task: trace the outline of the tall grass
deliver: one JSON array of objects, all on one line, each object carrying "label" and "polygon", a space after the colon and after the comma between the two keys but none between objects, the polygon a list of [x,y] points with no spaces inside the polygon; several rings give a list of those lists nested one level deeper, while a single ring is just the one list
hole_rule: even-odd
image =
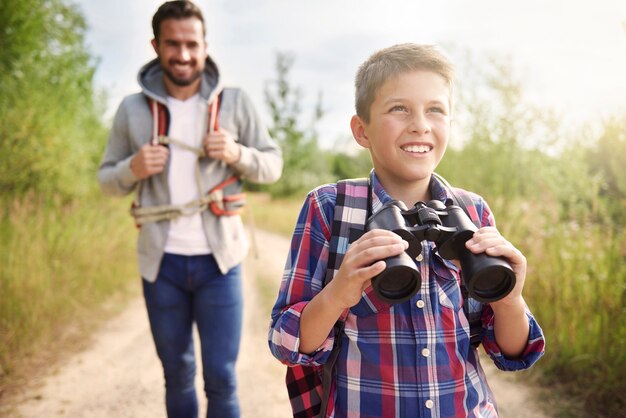
[{"label": "tall grass", "polygon": [[550,384],[561,382],[566,390],[585,407],[588,414],[611,417],[623,416],[626,408],[626,339],[626,234],[623,229],[584,221],[558,222],[557,215],[559,209],[556,203],[543,200],[540,205],[507,205],[509,212],[499,214],[501,229],[526,255],[529,267],[525,292],[526,298],[544,330],[547,342],[546,356],[537,367],[543,371],[543,379]]},{"label": "tall grass", "polygon": [[290,238],[294,230],[298,215],[304,201],[304,196],[299,196],[288,198],[271,198],[268,193],[248,193],[247,198],[249,202],[243,217],[247,225],[255,225],[267,230],[274,232],[286,237]]},{"label": "tall grass", "polygon": [[13,378],[23,358],[29,355],[34,347],[45,348],[47,344],[60,338],[59,331],[69,327],[80,327],[93,311],[111,296],[127,290],[129,281],[137,279],[134,244],[134,226],[127,213],[127,202],[96,197],[70,202],[52,201],[32,196],[5,201],[0,220],[0,321],[0,387]]}]

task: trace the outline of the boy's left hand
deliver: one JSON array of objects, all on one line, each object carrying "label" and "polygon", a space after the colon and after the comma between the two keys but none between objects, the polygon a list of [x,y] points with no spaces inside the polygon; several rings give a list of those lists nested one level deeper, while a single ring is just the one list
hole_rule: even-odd
[{"label": "boy's left hand", "polygon": [[494,227],[484,227],[476,231],[471,239],[466,242],[466,247],[472,252],[477,254],[483,252],[490,256],[499,257],[503,257],[511,266],[516,278],[516,284],[510,293],[504,298],[490,304],[496,311],[498,307],[502,307],[514,305],[519,306],[519,302],[523,303],[522,292],[525,280],[527,268],[527,262],[525,257],[521,252],[502,236],[498,230]]}]

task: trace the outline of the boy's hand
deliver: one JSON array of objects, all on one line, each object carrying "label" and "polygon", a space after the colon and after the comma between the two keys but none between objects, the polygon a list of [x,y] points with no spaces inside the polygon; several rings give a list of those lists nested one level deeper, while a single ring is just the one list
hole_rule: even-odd
[{"label": "boy's hand", "polygon": [[490,256],[501,257],[505,258],[511,266],[516,277],[516,284],[510,293],[504,298],[490,304],[495,311],[500,307],[513,306],[520,307],[520,302],[524,304],[522,297],[522,292],[525,280],[527,267],[527,262],[525,256],[515,247],[501,235],[495,227],[483,227],[474,233],[473,237],[466,242],[466,246],[472,253],[485,253]]},{"label": "boy's hand", "polygon": [[376,229],[367,232],[350,246],[344,257],[340,268],[334,279],[327,285],[329,301],[342,310],[352,307],[360,301],[363,290],[369,286],[372,278],[384,271],[386,267],[384,259],[401,254],[408,247],[408,243],[398,235],[390,231]]},{"label": "boy's hand", "polygon": [[161,173],[164,169],[169,156],[169,149],[160,145],[144,144],[133,157],[130,162],[130,169],[140,181],[155,174]]},{"label": "boy's hand", "polygon": [[219,128],[216,132],[209,133],[205,136],[203,145],[207,156],[213,158],[223,161],[228,164],[232,164],[240,160],[241,150],[239,146],[236,142],[233,135],[226,130]]}]

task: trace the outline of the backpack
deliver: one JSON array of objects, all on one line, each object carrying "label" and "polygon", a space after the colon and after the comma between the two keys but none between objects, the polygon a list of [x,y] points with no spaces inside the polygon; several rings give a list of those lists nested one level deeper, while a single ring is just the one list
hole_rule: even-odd
[{"label": "backpack", "polygon": [[[180,216],[191,215],[208,209],[216,216],[230,216],[240,214],[245,204],[245,194],[238,192],[241,182],[237,176],[233,175],[212,188],[204,195],[200,189],[201,198],[181,205],[166,204],[148,207],[141,207],[139,200],[143,182],[139,182],[130,211],[135,220],[136,227],[141,227],[143,223],[175,219]],[[169,129],[170,115],[165,105],[151,98],[146,98],[153,120],[151,144],[168,146],[172,144],[194,153],[200,158],[206,156],[203,147],[195,148],[167,135]],[[218,130],[218,114],[222,100],[223,90],[218,95],[208,106],[208,121],[207,132],[210,133]],[[196,178],[200,186],[200,177]]]},{"label": "backpack", "polygon": [[[324,281],[324,286],[333,279],[339,268],[349,245],[360,237],[365,231],[365,222],[371,214],[372,192],[369,178],[357,178],[337,181],[337,195],[331,235],[327,271]],[[287,368],[286,383],[294,418],[324,418],[328,409],[332,410],[334,399],[329,399],[334,380],[335,364],[339,354],[344,322],[341,318],[334,326],[334,345],[328,360],[324,365],[305,366],[301,365],[292,365]],[[464,302],[463,308],[470,325],[470,344],[474,349],[480,344],[482,325],[480,317],[482,309],[481,303],[469,297],[465,285],[460,285]],[[471,196],[462,189],[453,188],[442,176],[432,173],[441,182],[452,197],[453,203],[459,206],[465,211],[476,226],[480,228],[480,220]]]}]

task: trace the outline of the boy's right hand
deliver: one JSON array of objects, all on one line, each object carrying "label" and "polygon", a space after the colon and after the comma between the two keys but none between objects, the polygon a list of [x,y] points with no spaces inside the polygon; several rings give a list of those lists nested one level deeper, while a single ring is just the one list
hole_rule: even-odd
[{"label": "boy's right hand", "polygon": [[130,162],[130,169],[140,181],[155,174],[161,173],[164,169],[169,156],[169,152],[168,148],[160,145],[144,144],[133,157]]},{"label": "boy's right hand", "polygon": [[341,266],[337,274],[327,286],[331,302],[342,309],[349,309],[360,301],[363,291],[371,284],[371,279],[385,270],[387,264],[382,260],[400,254],[408,248],[408,243],[398,235],[390,231],[379,229],[375,229],[367,232],[357,240],[351,244],[344,256]]}]

